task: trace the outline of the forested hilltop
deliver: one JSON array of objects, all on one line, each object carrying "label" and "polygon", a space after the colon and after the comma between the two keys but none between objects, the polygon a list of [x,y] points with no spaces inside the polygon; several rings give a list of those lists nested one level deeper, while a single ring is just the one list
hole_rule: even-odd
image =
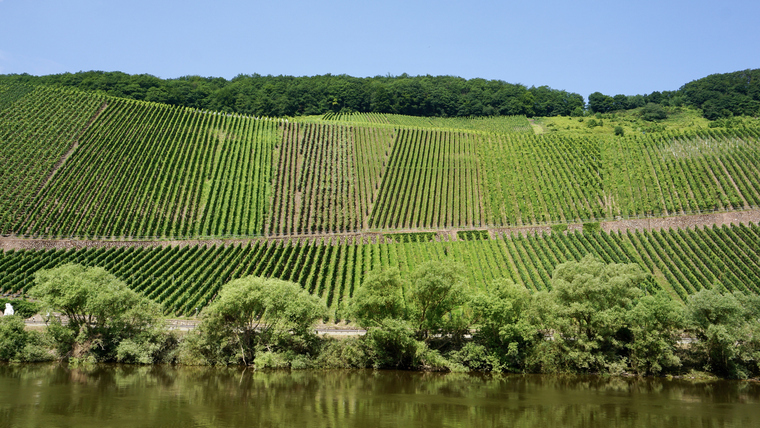
[{"label": "forested hilltop", "polygon": [[0,83],[18,83],[56,85],[103,92],[111,96],[247,115],[275,117],[324,114],[330,112],[365,112],[388,113],[418,116],[481,116],[500,115],[555,116],[581,112],[584,105],[583,96],[545,86],[528,88],[523,85],[494,80],[476,79],[469,80],[452,76],[380,76],[368,78],[358,78],[345,75],[326,75],[309,77],[240,75],[232,79],[192,76],[187,76],[174,79],[162,79],[149,75],[130,75],[119,72],[90,71],[37,77],[26,75],[0,76]]},{"label": "forested hilltop", "polygon": [[610,96],[597,92],[589,96],[589,111],[596,113],[601,113],[642,107],[649,103],[675,107],[684,106],[689,106],[701,109],[704,117],[713,120],[735,116],[756,116],[760,114],[760,69],[754,69],[720,74],[715,74],[688,83],[675,91],[654,92],[646,96],[639,95],[633,96],[620,95]]},{"label": "forested hilltop", "polygon": [[64,86],[100,92],[116,97],[164,103],[179,106],[258,116],[276,117],[355,112],[451,117],[505,115],[546,116],[581,116],[586,108],[595,114],[642,107],[650,103],[673,107],[690,106],[702,109],[704,117],[712,120],[734,116],[760,114],[760,69],[712,75],[690,82],[676,90],[650,93],[645,95],[606,95],[596,91],[590,95],[586,106],[582,95],[544,86],[532,87],[496,80],[468,79],[452,76],[381,76],[360,78],[343,75],[326,75],[309,77],[241,75],[229,80],[219,77],[186,76],[173,79],[162,79],[147,74],[131,75],[120,72],[89,71],[36,77],[24,74],[0,76],[1,84],[21,83]]}]

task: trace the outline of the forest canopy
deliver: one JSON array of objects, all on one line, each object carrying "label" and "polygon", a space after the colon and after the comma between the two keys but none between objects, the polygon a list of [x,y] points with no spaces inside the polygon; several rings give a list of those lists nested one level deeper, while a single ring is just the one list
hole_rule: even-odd
[{"label": "forest canopy", "polygon": [[449,76],[382,76],[359,78],[346,75],[322,75],[309,77],[240,75],[232,79],[192,76],[187,76],[174,79],[162,79],[146,74],[134,75],[118,72],[89,71],[45,76],[15,75],[0,76],[0,83],[20,83],[56,85],[103,92],[112,96],[248,115],[274,117],[324,114],[328,112],[367,112],[399,114],[417,116],[441,116],[445,117],[507,115],[545,116],[570,115],[575,111],[581,112],[585,104],[581,95],[543,86],[528,88],[520,84],[512,84],[497,80],[471,79]]},{"label": "forest canopy", "polygon": [[453,76],[410,76],[406,74],[359,78],[346,75],[288,76],[239,75],[230,80],[219,77],[186,76],[172,79],[163,79],[147,74],[130,75],[122,72],[92,71],[51,75],[37,77],[26,74],[0,75],[0,83],[19,83],[63,86],[101,92],[113,96],[223,112],[272,117],[318,115],[330,112],[388,113],[415,116],[461,117],[503,115],[548,116],[581,116],[585,111],[601,113],[645,107],[650,104],[675,107],[690,106],[701,109],[704,117],[713,120],[735,116],[760,116],[760,69],[712,75],[690,82],[675,90],[633,95],[607,95],[597,91],[589,95],[587,105],[582,95],[544,86],[528,87],[499,80],[469,79]]}]

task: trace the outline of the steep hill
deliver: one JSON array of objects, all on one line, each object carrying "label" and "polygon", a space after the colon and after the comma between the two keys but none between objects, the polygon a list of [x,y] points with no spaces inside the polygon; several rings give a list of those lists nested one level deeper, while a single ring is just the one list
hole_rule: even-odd
[{"label": "steep hill", "polygon": [[533,135],[525,117],[465,119],[433,119],[388,115],[349,115],[293,120],[246,117],[108,97],[89,93],[40,87],[19,97],[0,113],[3,145],[0,151],[5,171],[0,212],[2,234],[30,236],[170,238],[278,236],[368,231],[500,227],[742,209],[760,205],[760,133],[754,128],[668,132],[621,137],[554,135]]},{"label": "steep hill", "polygon": [[[680,131],[630,132],[620,136],[552,132],[536,136],[525,116],[478,118],[425,118],[386,114],[332,114],[294,118],[269,118],[227,114],[127,99],[69,89],[0,84],[0,233],[14,237],[132,240],[157,238],[167,243],[166,247],[40,251],[6,251],[0,254],[0,290],[9,294],[28,289],[34,271],[71,261],[106,267],[175,314],[191,314],[212,299],[224,282],[252,273],[293,280],[325,299],[336,318],[341,318],[345,300],[358,287],[367,271],[377,267],[397,267],[406,274],[426,260],[454,259],[464,265],[472,287],[486,287],[490,279],[505,276],[533,290],[547,289],[554,265],[592,253],[607,261],[635,262],[651,273],[647,288],[663,289],[679,300],[701,288],[717,285],[730,290],[760,293],[759,234],[755,223],[721,228],[597,232],[598,222],[720,211],[729,212],[760,207],[760,128],[697,128]],[[215,240],[229,238],[245,241],[244,245],[167,245],[192,239]],[[588,231],[562,232],[570,224],[588,223]],[[541,225],[543,232],[527,236],[516,232],[534,230]]]}]

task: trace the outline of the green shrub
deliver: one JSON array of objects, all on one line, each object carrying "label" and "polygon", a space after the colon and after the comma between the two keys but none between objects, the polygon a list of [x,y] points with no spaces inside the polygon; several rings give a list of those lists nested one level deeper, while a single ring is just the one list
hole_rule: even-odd
[{"label": "green shrub", "polygon": [[387,319],[378,327],[369,328],[364,338],[370,359],[375,368],[412,369],[418,368],[421,364],[417,343],[415,339],[415,330],[409,322],[401,320]]},{"label": "green shrub", "polygon": [[371,366],[368,358],[366,345],[362,337],[349,337],[340,339],[330,338],[323,339],[323,344],[316,362],[317,366],[323,368],[366,368]]},{"label": "green shrub", "polygon": [[557,224],[551,226],[551,229],[553,232],[560,233],[564,232],[568,229],[568,225],[566,224]]},{"label": "green shrub", "polygon": [[586,233],[596,233],[601,231],[601,226],[599,222],[591,222],[589,223],[584,223],[583,226],[583,232]]},{"label": "green shrub", "polygon": [[25,330],[25,325],[22,317],[14,315],[15,316],[6,316],[0,317],[0,361],[10,361],[15,360],[20,352],[26,345],[29,340],[29,334]]}]

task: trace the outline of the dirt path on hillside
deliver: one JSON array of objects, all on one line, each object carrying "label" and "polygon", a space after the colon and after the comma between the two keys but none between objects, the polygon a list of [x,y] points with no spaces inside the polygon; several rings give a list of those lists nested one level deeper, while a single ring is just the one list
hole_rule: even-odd
[{"label": "dirt path on hillside", "polygon": [[[97,240],[75,239],[41,239],[6,236],[0,237],[0,251],[17,250],[81,249],[92,248],[114,248],[138,246],[148,248],[174,246],[182,247],[199,245],[214,246],[230,246],[245,245],[262,241],[271,241],[297,239],[303,241],[310,241],[325,239],[334,242],[344,242],[352,239],[356,242],[378,242],[382,238],[383,232],[369,232],[343,233],[310,235],[287,235],[226,239],[151,240]],[[675,216],[660,218],[624,219],[600,222],[601,229],[607,232],[623,232],[629,230],[648,230],[679,229],[739,224],[760,223],[760,209],[750,209],[715,213]],[[546,233],[551,233],[551,225],[498,228],[476,227],[464,229],[420,230],[389,230],[385,234],[424,232],[437,232],[438,236],[451,240],[456,239],[456,232],[462,230],[487,230],[492,237]],[[583,230],[583,223],[568,224],[568,232]]]}]

